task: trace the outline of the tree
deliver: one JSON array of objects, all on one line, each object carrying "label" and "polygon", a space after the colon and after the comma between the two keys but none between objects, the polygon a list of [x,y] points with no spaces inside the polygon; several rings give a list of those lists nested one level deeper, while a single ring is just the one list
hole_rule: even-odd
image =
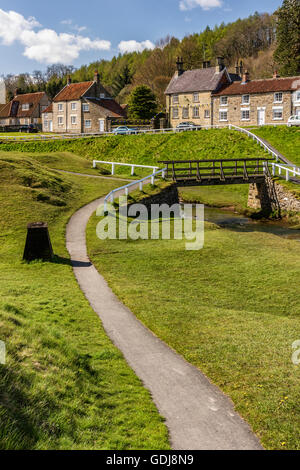
[{"label": "tree", "polygon": [[278,9],[276,13],[277,19],[277,48],[274,55],[275,59],[281,67],[280,72],[284,75],[292,76],[300,73],[300,0],[284,0],[281,8]]},{"label": "tree", "polygon": [[129,101],[129,116],[134,119],[151,119],[156,114],[157,110],[157,106],[156,99],[154,94],[149,87],[143,85],[139,85],[133,90],[130,96]]}]

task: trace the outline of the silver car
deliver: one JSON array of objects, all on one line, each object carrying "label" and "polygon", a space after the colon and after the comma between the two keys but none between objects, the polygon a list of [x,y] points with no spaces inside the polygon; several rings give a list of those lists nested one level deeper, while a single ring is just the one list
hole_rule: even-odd
[{"label": "silver car", "polygon": [[300,115],[294,115],[290,117],[288,121],[288,127],[296,126],[300,126]]}]

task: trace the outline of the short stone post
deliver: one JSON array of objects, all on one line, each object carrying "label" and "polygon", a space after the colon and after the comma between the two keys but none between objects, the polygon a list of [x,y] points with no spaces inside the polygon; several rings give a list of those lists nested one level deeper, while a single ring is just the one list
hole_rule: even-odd
[{"label": "short stone post", "polygon": [[32,261],[36,259],[49,260],[53,259],[53,251],[49,235],[47,223],[41,222],[37,222],[33,223],[29,223],[27,227],[27,236],[26,243],[23,256],[23,260],[28,261]]}]

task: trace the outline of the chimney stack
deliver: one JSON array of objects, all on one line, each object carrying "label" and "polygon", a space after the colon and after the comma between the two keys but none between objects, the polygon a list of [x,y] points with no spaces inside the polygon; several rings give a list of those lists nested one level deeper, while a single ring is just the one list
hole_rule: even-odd
[{"label": "chimney stack", "polygon": [[183,64],[184,66],[183,58],[178,57],[176,63],[178,76],[182,75],[184,72]]},{"label": "chimney stack", "polygon": [[245,84],[250,81],[250,76],[248,71],[246,70],[244,74],[243,72],[242,80],[242,84]]},{"label": "chimney stack", "polygon": [[280,77],[276,69],[273,74],[273,79],[278,79]]},{"label": "chimney stack", "polygon": [[94,78],[94,83],[95,81],[98,85],[100,82],[100,76],[97,69],[96,71],[95,69]]},{"label": "chimney stack", "polygon": [[236,63],[236,68],[235,66],[236,71],[236,75],[239,75],[240,74],[240,70],[238,60]]},{"label": "chimney stack", "polygon": [[222,57],[217,57],[217,59],[216,72],[218,73],[222,72],[223,69],[224,71],[225,66],[224,62],[224,58]]},{"label": "chimney stack", "polygon": [[239,73],[242,78],[243,75],[243,61],[241,60],[240,62]]},{"label": "chimney stack", "polygon": [[210,61],[204,61],[203,64],[203,69],[209,68],[211,65]]},{"label": "chimney stack", "polygon": [[67,80],[67,86],[69,86],[72,82],[71,77],[72,76],[68,75]]},{"label": "chimney stack", "polygon": [[17,97],[15,96],[19,95],[20,90],[18,89],[20,88],[16,88],[15,91],[14,96]]}]

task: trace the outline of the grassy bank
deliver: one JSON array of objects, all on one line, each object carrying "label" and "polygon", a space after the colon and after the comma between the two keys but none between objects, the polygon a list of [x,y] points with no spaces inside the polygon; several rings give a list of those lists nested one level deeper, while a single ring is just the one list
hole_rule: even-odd
[{"label": "grassy bank", "polygon": [[68,152],[91,160],[95,159],[142,164],[155,165],[161,160],[205,159],[224,158],[257,157],[263,157],[267,155],[259,146],[246,136],[240,133],[226,129],[206,130],[198,132],[180,133],[168,135],[149,135],[115,136],[95,138],[77,139],[65,141],[14,143],[1,143],[0,150],[43,154],[55,152]]},{"label": "grassy bank", "polygon": [[300,128],[294,127],[288,128],[287,126],[283,126],[273,127],[266,126],[260,128],[252,129],[251,132],[262,138],[266,140],[281,153],[287,158],[294,163],[300,166]]},{"label": "grassy bank", "polygon": [[233,399],[237,410],[250,424],[267,449],[299,449],[300,413],[299,367],[292,364],[292,343],[300,338],[300,294],[297,284],[300,273],[300,263],[299,242],[282,238],[261,229],[257,232],[254,225],[247,228],[220,229],[213,224],[206,224],[204,250],[193,252],[185,251],[184,242],[179,240],[99,241],[94,232],[99,219],[93,216],[88,227],[88,245],[91,258],[121,301],[125,303],[145,325],[193,364],[198,367],[226,393]]},{"label": "grassy bank", "polygon": [[[76,283],[65,247],[65,225],[71,214],[82,205],[108,192],[116,183],[64,175],[53,172],[24,155],[11,154],[0,157],[0,239],[0,340],[5,341],[7,350],[7,365],[0,365],[0,449],[169,449],[167,430],[148,393],[105,334],[99,319],[94,313]],[[56,257],[53,263],[34,262],[29,265],[21,261],[25,241],[27,221],[48,220],[51,239]]]}]

